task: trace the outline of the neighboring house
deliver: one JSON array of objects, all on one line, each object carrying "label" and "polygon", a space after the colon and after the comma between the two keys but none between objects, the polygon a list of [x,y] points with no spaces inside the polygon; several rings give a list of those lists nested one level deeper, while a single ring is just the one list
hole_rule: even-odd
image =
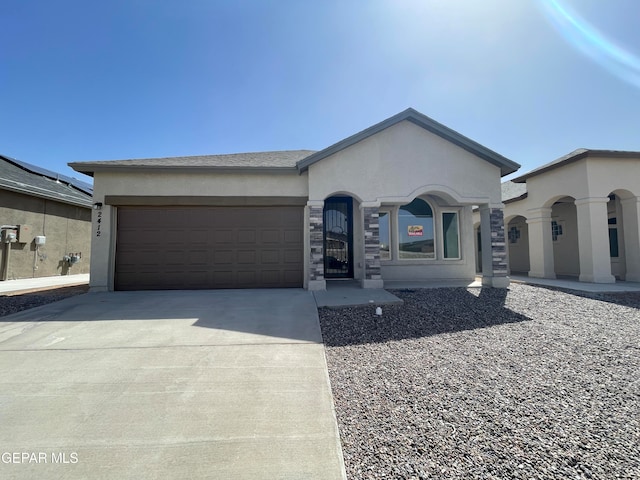
[{"label": "neighboring house", "polygon": [[559,276],[577,277],[581,282],[612,283],[616,278],[628,281],[640,281],[640,152],[580,149],[503,184],[503,199],[505,206],[505,222],[511,272],[542,278],[555,278]]},{"label": "neighboring house", "polygon": [[0,236],[2,251],[0,266],[0,280],[7,280],[82,273],[88,273],[90,265],[91,229],[91,216],[92,202],[91,185],[6,156],[0,156]]},{"label": "neighboring house", "polygon": [[100,209],[94,210],[91,279],[92,290],[299,287],[315,290],[326,288],[326,280],[350,278],[358,280],[364,288],[382,287],[385,281],[460,279],[474,280],[475,270],[472,206],[480,205],[486,257],[483,283],[504,288],[508,285],[500,179],[520,166],[414,110],[409,109],[320,151],[293,151],[72,163],[71,168],[94,177],[94,200]]}]

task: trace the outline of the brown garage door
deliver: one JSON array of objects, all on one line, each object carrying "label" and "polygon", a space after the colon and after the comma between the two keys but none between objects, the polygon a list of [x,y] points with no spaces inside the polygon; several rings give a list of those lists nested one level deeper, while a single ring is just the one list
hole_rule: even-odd
[{"label": "brown garage door", "polygon": [[118,207],[115,279],[115,289],[120,290],[177,289],[241,288],[301,287],[303,279],[303,208],[298,206],[262,207],[139,207]]}]

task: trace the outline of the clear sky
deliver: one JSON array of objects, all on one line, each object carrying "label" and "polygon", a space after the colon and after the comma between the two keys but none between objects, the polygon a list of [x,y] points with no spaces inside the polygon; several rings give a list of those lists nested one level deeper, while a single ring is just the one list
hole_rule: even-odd
[{"label": "clear sky", "polygon": [[0,153],[87,180],[67,167],[66,162],[297,149],[320,150],[410,106],[520,164],[523,173],[580,147],[600,149],[640,150],[640,1],[636,0],[60,0],[3,0],[0,4]]}]

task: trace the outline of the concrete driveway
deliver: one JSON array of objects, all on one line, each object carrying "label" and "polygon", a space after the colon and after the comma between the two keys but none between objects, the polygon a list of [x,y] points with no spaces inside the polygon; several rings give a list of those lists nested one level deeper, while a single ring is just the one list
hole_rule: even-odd
[{"label": "concrete driveway", "polygon": [[343,479],[344,469],[316,308],[312,294],[301,289],[247,290],[94,293],[82,295],[0,319],[0,478],[134,479]]}]

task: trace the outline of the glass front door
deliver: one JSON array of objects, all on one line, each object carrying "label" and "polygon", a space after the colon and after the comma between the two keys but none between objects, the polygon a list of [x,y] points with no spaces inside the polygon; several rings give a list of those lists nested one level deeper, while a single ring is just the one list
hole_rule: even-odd
[{"label": "glass front door", "polygon": [[325,278],[353,278],[353,246],[352,215],[353,205],[352,198],[348,197],[331,197],[325,201],[324,212],[324,264]]}]

